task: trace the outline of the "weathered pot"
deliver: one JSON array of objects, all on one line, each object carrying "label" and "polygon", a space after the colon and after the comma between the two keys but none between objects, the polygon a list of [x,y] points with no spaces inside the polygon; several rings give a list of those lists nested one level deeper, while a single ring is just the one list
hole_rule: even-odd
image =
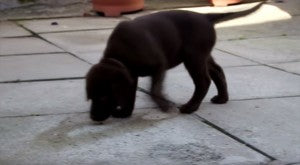
[{"label": "weathered pot", "polygon": [[232,4],[240,3],[242,0],[209,0],[211,4],[213,4],[215,6],[226,6]]},{"label": "weathered pot", "polygon": [[95,11],[104,13],[105,16],[114,17],[120,16],[121,14],[122,13],[127,12],[131,12],[141,10],[144,8],[144,0],[92,0],[93,8]]}]

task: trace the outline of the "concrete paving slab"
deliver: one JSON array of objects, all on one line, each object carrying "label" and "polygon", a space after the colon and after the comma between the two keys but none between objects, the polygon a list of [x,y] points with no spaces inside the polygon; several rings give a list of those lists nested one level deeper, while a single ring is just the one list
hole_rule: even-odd
[{"label": "concrete paving slab", "polygon": [[87,114],[83,114],[53,115],[34,117],[1,118],[0,125],[1,138],[0,159],[2,164],[97,164],[110,165],[125,164],[138,165],[142,164],[149,165],[167,165],[171,164],[178,165],[201,165],[214,164],[229,165],[240,164],[247,165],[264,164],[269,161],[267,158],[202,123],[199,119],[189,115],[180,115],[176,113],[162,113],[154,109],[141,109],[130,118],[121,120],[114,119],[110,119],[102,124],[95,124],[90,121]]},{"label": "concrete paving slab", "polygon": [[[283,71],[278,70],[263,66],[246,66],[244,67],[232,67],[224,69],[227,80],[230,100],[238,100],[260,98],[283,97],[300,95],[300,77]],[[179,68],[176,68],[167,73],[167,76],[164,83],[164,92],[168,97],[172,101],[178,104],[182,104],[187,102],[193,94],[194,86],[192,81],[188,73],[184,70],[183,66],[179,66]],[[207,95],[204,100],[206,102],[210,100],[216,94],[216,90],[215,85],[211,84],[209,91]],[[143,78],[139,80],[139,86],[149,90],[149,85],[150,81],[149,78]]]},{"label": "concrete paving slab", "polygon": [[105,48],[103,47],[102,46],[100,52],[99,50],[97,51],[86,52],[82,53],[83,52],[79,53],[76,53],[76,56],[80,57],[80,58],[85,60],[91,64],[95,64],[99,62],[103,55],[103,52]]},{"label": "concrete paving slab", "polygon": [[31,33],[22,28],[13,22],[9,21],[0,21],[0,37],[9,37],[26,36],[30,36],[31,34]]},{"label": "concrete paving slab", "polygon": [[300,61],[299,51],[300,53],[300,47],[298,46],[300,41],[300,36],[281,36],[279,37],[261,38],[251,39],[247,39],[228,41],[222,41],[217,43],[217,48],[249,59],[263,63],[269,64],[271,63],[290,62],[296,60]]},{"label": "concrete paving slab", "polygon": [[296,162],[300,162],[300,131],[299,127],[300,123],[299,119],[300,115],[299,106],[300,108],[300,97],[291,97],[289,98],[259,99],[257,100],[231,101],[225,105],[221,105],[203,104],[201,111],[198,111],[197,114],[234,135],[253,145],[259,149],[282,161],[291,163]]},{"label": "concrete paving slab", "polygon": [[61,49],[49,43],[38,38],[32,37],[26,37],[22,38],[0,38],[0,43],[1,41],[0,48],[0,56],[3,55],[11,55],[24,54],[43,53],[60,52],[64,52]]},{"label": "concrete paving slab", "polygon": [[81,58],[85,58],[84,55],[95,54],[99,53],[99,57],[105,48],[106,44],[106,43],[110,34],[111,34],[112,30],[96,30],[94,31],[89,31],[71,32],[44,34],[41,35],[42,37],[67,51],[75,54],[81,57]]},{"label": "concrete paving slab", "polygon": [[[31,116],[38,115],[55,114],[59,114],[81,112],[88,112],[90,104],[86,99],[85,88],[85,80],[64,80],[62,81],[54,81],[34,82],[14,83],[4,84],[0,84],[0,117],[17,116]],[[135,108],[146,108],[157,107],[150,99],[147,95],[143,93],[138,91],[137,94]]]},{"label": "concrete paving slab", "polygon": [[7,81],[23,80],[44,79],[60,78],[73,77],[81,77],[85,75],[90,67],[90,65],[77,59],[69,54],[63,53],[59,54],[52,54],[32,55],[28,55],[10,56],[0,57],[0,82]]},{"label": "concrete paving slab", "polygon": [[[113,28],[123,19],[119,18],[115,18],[97,17],[75,17],[71,18],[64,18],[46,19],[34,20],[20,21],[18,22],[27,28],[37,33],[53,32],[64,31],[86,30],[97,29],[102,29]],[[57,23],[57,25],[52,25],[53,23]]]},{"label": "concrete paving slab", "polygon": [[294,16],[298,15],[299,17],[300,13],[299,7],[300,5],[300,1],[296,0],[284,0],[283,3],[271,3],[274,5],[289,13]]},{"label": "concrete paving slab", "polygon": [[289,63],[274,64],[270,64],[271,66],[285,70],[285,71],[295,73],[300,75],[300,62],[291,62]]},{"label": "concrete paving slab", "polygon": [[271,22],[262,23],[258,25],[256,24],[253,25],[237,26],[226,27],[224,24],[222,28],[222,24],[216,25],[218,40],[236,40],[254,38],[270,37],[275,36],[287,36],[300,35],[300,29],[299,24],[300,20],[300,16],[294,16],[290,19],[282,20]]},{"label": "concrete paving slab", "polygon": [[84,84],[83,80],[64,80],[66,81],[35,82],[13,83],[4,84],[0,84],[0,106],[1,108],[0,113],[0,117],[15,116],[29,116],[34,115],[57,114],[65,113],[84,112],[88,112],[88,103],[86,99]]},{"label": "concrete paving slab", "polygon": [[244,59],[238,56],[235,56],[231,54],[214,49],[212,53],[211,53],[215,60],[220,66],[225,67],[231,67],[244,66],[257,65],[259,64],[246,59]]}]

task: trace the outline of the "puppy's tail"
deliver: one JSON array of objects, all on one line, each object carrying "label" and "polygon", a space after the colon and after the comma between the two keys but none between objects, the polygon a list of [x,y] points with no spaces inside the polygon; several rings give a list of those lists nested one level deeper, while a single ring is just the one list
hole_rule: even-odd
[{"label": "puppy's tail", "polygon": [[265,3],[266,3],[267,0],[264,0],[257,5],[252,8],[250,8],[250,9],[238,12],[221,13],[210,13],[206,15],[207,17],[210,21],[210,22],[215,23],[221,22],[233,19],[240,17],[245,16],[256,11],[257,10]]}]

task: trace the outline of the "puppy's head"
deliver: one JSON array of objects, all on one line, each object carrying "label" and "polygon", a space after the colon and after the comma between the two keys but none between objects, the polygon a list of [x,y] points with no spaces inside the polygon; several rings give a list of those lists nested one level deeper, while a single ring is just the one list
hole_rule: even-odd
[{"label": "puppy's head", "polygon": [[127,70],[124,66],[120,66],[115,60],[109,59],[102,59],[101,62],[93,66],[88,73],[86,77],[86,86],[87,100],[91,100],[91,104],[90,115],[91,119],[95,121],[102,121],[108,118],[117,107],[122,107],[124,103],[125,98],[123,90],[128,88],[133,82],[133,81],[129,74]]}]

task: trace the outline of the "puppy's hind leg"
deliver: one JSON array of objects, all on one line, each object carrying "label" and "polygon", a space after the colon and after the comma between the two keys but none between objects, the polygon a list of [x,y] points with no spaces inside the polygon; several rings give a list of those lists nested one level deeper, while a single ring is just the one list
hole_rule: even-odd
[{"label": "puppy's hind leg", "polygon": [[191,113],[197,110],[199,107],[203,99],[207,93],[211,82],[208,72],[207,64],[206,63],[206,59],[201,59],[197,53],[195,57],[195,53],[192,57],[194,57],[194,58],[187,59],[183,62],[190,75],[191,76],[195,86],[195,89],[192,98],[185,104],[181,107],[180,108],[180,112],[183,113]]},{"label": "puppy's hind leg", "polygon": [[208,66],[209,74],[211,78],[215,84],[218,92],[218,94],[211,99],[211,102],[217,104],[222,104],[227,102],[228,100],[228,96],[227,85],[225,75],[222,68],[216,63],[212,57],[209,57],[208,62]]}]

